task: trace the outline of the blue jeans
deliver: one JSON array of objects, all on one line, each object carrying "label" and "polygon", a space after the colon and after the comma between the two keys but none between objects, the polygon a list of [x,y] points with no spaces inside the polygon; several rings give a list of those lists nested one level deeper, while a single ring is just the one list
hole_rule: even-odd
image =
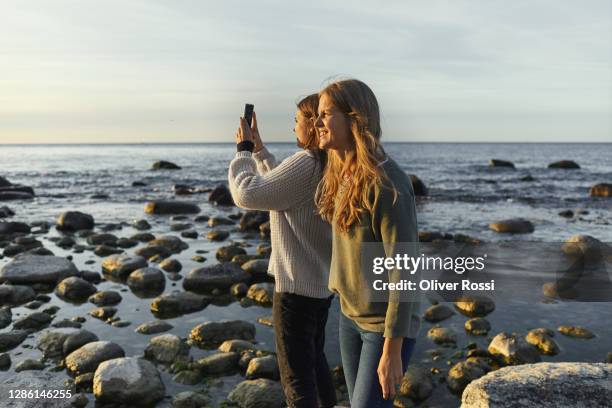
[{"label": "blue jeans", "polygon": [[[384,400],[378,377],[377,370],[382,353],[384,342],[383,333],[367,331],[362,329],[352,320],[340,312],[339,331],[339,340],[344,373],[350,400],[351,408],[391,408],[394,400]],[[404,338],[401,354],[403,370],[405,372],[415,344],[415,339],[409,338]]]}]

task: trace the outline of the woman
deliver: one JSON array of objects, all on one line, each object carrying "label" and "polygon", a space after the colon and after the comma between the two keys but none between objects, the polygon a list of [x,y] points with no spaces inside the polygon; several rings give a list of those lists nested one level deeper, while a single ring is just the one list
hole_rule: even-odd
[{"label": "woman", "polygon": [[[319,137],[319,147],[328,151],[328,161],[316,197],[320,214],[332,224],[333,236],[332,255],[329,288],[339,294],[341,307],[340,326],[340,342],[341,354],[351,407],[391,407],[396,385],[400,383],[412,352],[420,325],[418,296],[401,302],[391,294],[381,302],[376,302],[368,295],[367,278],[362,271],[361,256],[368,244],[377,243],[387,257],[393,257],[402,244],[414,256],[418,238],[414,194],[410,180],[397,164],[386,155],[380,143],[381,130],[378,103],[371,89],[361,81],[351,79],[332,83],[320,92],[318,117],[315,123]],[[390,279],[398,279],[397,270],[390,273]]]},{"label": "woman", "polygon": [[252,129],[242,117],[236,137],[238,151],[229,168],[229,185],[235,204],[246,209],[269,210],[272,251],[268,270],[275,277],[275,291],[273,301],[274,329],[281,380],[289,407],[332,407],[336,404],[335,391],[324,351],[326,323],[332,295],[327,286],[331,251],[331,227],[317,213],[314,198],[317,185],[321,178],[326,158],[325,152],[317,150],[318,138],[313,124],[317,113],[318,95],[314,94],[307,97],[298,103],[294,130],[296,134],[298,145],[304,149],[285,160],[277,166],[274,156],[262,145],[254,113]]}]

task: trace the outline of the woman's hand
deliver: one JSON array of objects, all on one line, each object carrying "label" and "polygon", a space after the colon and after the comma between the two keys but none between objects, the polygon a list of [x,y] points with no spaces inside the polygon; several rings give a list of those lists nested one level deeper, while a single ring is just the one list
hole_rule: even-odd
[{"label": "woman's hand", "polygon": [[251,131],[253,136],[254,146],[254,152],[256,153],[260,151],[263,147],[263,143],[258,129],[257,122],[256,114],[257,113],[253,112],[252,124]]},{"label": "woman's hand", "polygon": [[240,122],[239,127],[236,134],[236,143],[238,144],[244,141],[250,141],[254,143],[254,141],[251,129],[248,125],[246,121],[243,117],[240,117]]},{"label": "woman's hand", "polygon": [[401,384],[403,375],[401,353],[403,338],[399,337],[397,338],[385,338],[385,341],[382,354],[377,371],[384,399],[391,399],[395,397],[396,386]]}]

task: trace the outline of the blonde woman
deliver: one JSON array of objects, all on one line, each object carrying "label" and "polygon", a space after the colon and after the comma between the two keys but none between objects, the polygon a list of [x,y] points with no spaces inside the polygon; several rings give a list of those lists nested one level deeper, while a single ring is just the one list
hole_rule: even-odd
[{"label": "blonde woman", "polygon": [[341,310],[339,335],[342,361],[352,408],[391,407],[396,385],[400,383],[412,352],[420,325],[418,296],[405,302],[391,296],[384,302],[374,302],[367,294],[367,279],[362,272],[361,255],[367,243],[380,243],[387,256],[393,256],[395,243],[413,243],[406,247],[415,248],[418,237],[414,195],[410,180],[397,164],[386,155],[380,143],[381,129],[378,103],[371,89],[361,81],[350,79],[332,83],[319,93],[318,117],[315,123],[319,136],[319,147],[328,151],[328,162],[317,193],[317,201],[320,214],[332,224],[333,239],[329,289],[339,294]]},{"label": "blonde woman", "polygon": [[325,166],[326,154],[318,149],[318,138],[314,128],[314,120],[317,114],[318,94],[307,96],[298,103],[295,121],[295,131],[298,146],[303,149],[277,165],[274,157],[262,144],[254,114],[252,129],[242,117],[236,138],[238,151],[229,168],[229,185],[235,204],[246,209],[269,210],[272,250],[268,271],[275,277],[275,289],[273,307],[275,337],[281,380],[289,407],[306,408],[333,407],[336,402],[335,391],[324,351],[325,339],[325,330],[332,294],[327,288],[331,251],[331,226],[318,215],[314,200],[315,191]]}]

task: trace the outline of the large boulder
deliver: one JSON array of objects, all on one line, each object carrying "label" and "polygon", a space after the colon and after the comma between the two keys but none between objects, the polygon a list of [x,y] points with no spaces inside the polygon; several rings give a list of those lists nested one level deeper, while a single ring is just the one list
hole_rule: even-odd
[{"label": "large boulder", "polygon": [[494,231],[500,233],[532,233],[534,230],[534,225],[528,220],[520,218],[516,218],[512,219],[508,219],[494,222],[489,224],[489,228]]},{"label": "large boulder", "polygon": [[144,209],[145,213],[150,214],[160,215],[179,214],[195,214],[201,211],[200,207],[196,204],[191,202],[180,201],[170,200],[154,200],[146,203]]},{"label": "large boulder", "polygon": [[253,341],[255,337],[255,326],[251,323],[240,320],[232,321],[211,321],[205,322],[194,327],[189,334],[189,338],[196,344],[201,347],[217,347],[226,340],[237,339]]},{"label": "large boulder", "polygon": [[74,302],[84,302],[91,295],[97,292],[97,288],[89,282],[81,278],[72,276],[64,279],[58,283],[55,289],[55,294],[63,299]]},{"label": "large boulder", "polygon": [[94,228],[94,217],[88,214],[77,211],[68,211],[61,214],[57,220],[56,227],[58,230],[65,231],[90,230]]},{"label": "large boulder", "polygon": [[210,303],[210,297],[202,296],[189,292],[174,291],[157,297],[151,303],[151,311],[155,316],[160,318],[175,317],[185,314],[192,313],[202,310]]},{"label": "large boulder", "polygon": [[254,380],[246,380],[240,383],[232,390],[228,396],[229,400],[237,404],[241,408],[280,408],[285,406],[285,401],[283,391],[279,382],[261,378]]},{"label": "large boulder", "polygon": [[126,406],[143,407],[150,407],[163,398],[165,393],[165,388],[158,371],[152,363],[142,359],[130,357],[112,359],[101,363],[95,372],[93,380],[93,392],[97,402],[117,404]]},{"label": "large boulder", "polygon": [[39,283],[55,285],[59,281],[70,276],[76,276],[79,272],[73,263],[65,258],[53,256],[49,256],[26,254],[20,254],[0,270],[0,281],[15,284],[34,284]]},{"label": "large boulder", "polygon": [[566,362],[562,363],[543,363],[506,367],[491,372],[468,385],[462,395],[462,408],[487,408],[491,407],[522,408],[595,407],[608,407],[612,398],[612,365],[603,363],[587,363]]},{"label": "large boulder", "polygon": [[209,201],[217,205],[226,206],[233,206],[234,202],[230,191],[226,185],[220,184],[213,189],[209,196]]},{"label": "large boulder", "polygon": [[132,272],[140,268],[146,267],[147,263],[146,259],[140,256],[135,256],[124,254],[121,255],[117,254],[108,257],[103,260],[102,265],[103,272],[119,278],[124,279]]},{"label": "large boulder", "polygon": [[231,262],[226,262],[194,269],[190,271],[183,281],[183,287],[187,290],[206,293],[215,289],[226,290],[236,283],[249,281],[251,275],[237,265]]},{"label": "large boulder", "polygon": [[597,197],[612,197],[612,184],[608,183],[601,183],[596,185],[595,185],[590,188],[589,191],[590,196]]},{"label": "large boulder", "polygon": [[65,362],[66,367],[71,374],[78,375],[90,372],[94,372],[101,362],[125,356],[124,350],[118,344],[108,341],[94,341],[86,344],[71,353],[66,357]]}]

